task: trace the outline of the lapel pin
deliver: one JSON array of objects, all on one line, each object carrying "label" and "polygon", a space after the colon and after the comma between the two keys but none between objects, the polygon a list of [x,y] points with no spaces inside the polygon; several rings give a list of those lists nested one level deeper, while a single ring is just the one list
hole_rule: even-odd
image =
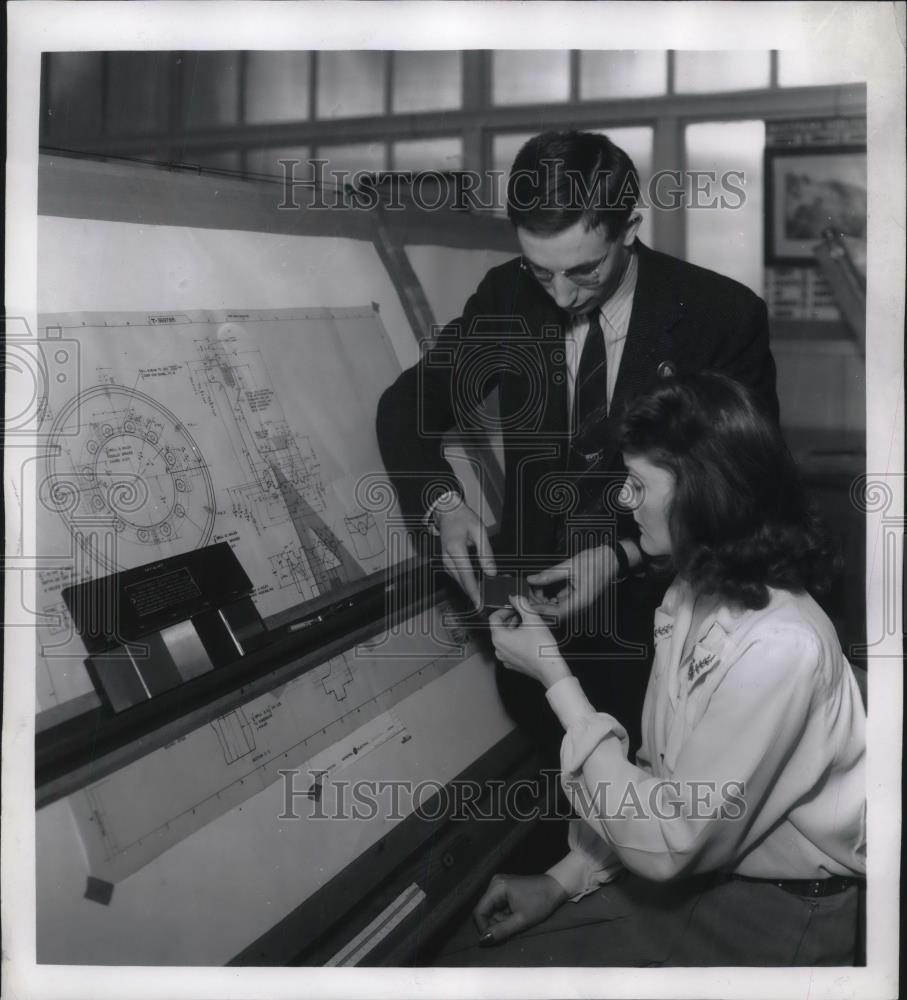
[{"label": "lapel pin", "polygon": [[657,368],[657,375],[661,378],[666,378],[674,376],[676,374],[676,370],[673,364],[668,361],[662,361]]}]

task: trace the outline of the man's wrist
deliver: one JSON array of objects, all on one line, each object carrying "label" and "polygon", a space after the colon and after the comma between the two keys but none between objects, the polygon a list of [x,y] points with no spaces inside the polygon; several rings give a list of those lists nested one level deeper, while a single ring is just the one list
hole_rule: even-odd
[{"label": "man's wrist", "polygon": [[620,541],[615,541],[611,548],[616,560],[616,569],[612,576],[612,582],[619,583],[627,579],[631,573],[630,562],[626,550]]},{"label": "man's wrist", "polygon": [[633,573],[639,573],[644,569],[645,563],[645,555],[642,551],[637,542],[628,538],[620,540],[617,544],[621,546],[627,557],[629,569]]},{"label": "man's wrist", "polygon": [[434,532],[438,532],[437,514],[453,511],[461,506],[464,501],[462,494],[453,490],[448,490],[440,495],[432,502],[423,518],[423,524]]},{"label": "man's wrist", "polygon": [[610,581],[616,583],[622,582],[633,575],[642,573],[645,568],[645,555],[635,542],[629,539],[621,539],[608,546],[614,554],[617,567]]}]

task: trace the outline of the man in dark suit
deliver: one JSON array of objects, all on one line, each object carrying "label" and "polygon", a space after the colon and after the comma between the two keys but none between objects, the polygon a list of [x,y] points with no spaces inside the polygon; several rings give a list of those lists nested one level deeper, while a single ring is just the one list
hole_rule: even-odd
[{"label": "man in dark suit", "polygon": [[[508,211],[523,255],[489,271],[457,320],[447,326],[417,365],[403,373],[379,401],[377,428],[382,455],[406,515],[438,532],[444,567],[476,605],[481,602],[473,557],[487,575],[501,566],[541,570],[528,577],[539,607],[557,618],[559,644],[594,705],[615,715],[627,728],[635,750],[650,658],[652,613],[664,589],[657,579],[636,573],[643,559],[632,515],[619,504],[620,485],[626,475],[614,438],[624,407],[658,377],[687,371],[718,370],[752,387],[775,418],[778,407],[764,301],[735,281],[644,247],[637,238],[639,181],[631,159],[602,134],[565,132],[536,135],[516,156],[508,183]],[[484,440],[487,430],[480,404],[497,386],[505,455],[505,488],[500,532],[492,549],[482,518],[464,502],[462,487],[443,456],[441,434],[455,427],[462,438]],[[561,730],[537,689],[498,666],[498,688],[511,715],[541,738],[557,741]]]}]

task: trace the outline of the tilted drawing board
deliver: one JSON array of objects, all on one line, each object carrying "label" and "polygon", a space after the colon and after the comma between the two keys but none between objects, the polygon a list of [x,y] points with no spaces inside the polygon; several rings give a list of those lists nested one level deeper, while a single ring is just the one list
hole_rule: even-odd
[{"label": "tilted drawing board", "polygon": [[[367,212],[286,207],[280,186],[59,158],[45,158],[41,164],[38,303],[48,388],[42,436],[49,444],[31,497],[25,480],[7,483],[22,509],[37,509],[44,567],[37,579],[40,656],[38,703],[41,710],[91,692],[59,590],[87,574],[123,568],[215,540],[228,539],[252,578],[262,614],[273,613],[386,564],[385,511],[377,509],[389,494],[376,482],[382,469],[372,428],[377,397],[401,369],[418,358],[417,339],[401,304],[398,276],[389,275],[373,242],[374,228]],[[400,221],[401,234],[437,319],[471,291],[485,266],[508,256],[509,227],[467,219],[448,246],[436,212],[417,226]],[[97,528],[103,537],[89,555],[85,541]],[[288,506],[308,525],[301,540]],[[468,462],[457,466],[470,488]],[[448,278],[443,296],[438,276],[444,267]]]},{"label": "tilted drawing board", "polygon": [[[382,467],[373,429],[379,395],[419,351],[397,284],[373,242],[373,221],[359,211],[281,208],[283,193],[274,185],[46,156],[40,164],[38,330],[46,363],[41,450],[32,481],[13,466],[6,494],[37,518],[38,709],[59,713],[95,699],[59,590],[68,584],[218,541],[229,541],[253,582],[258,609],[267,617],[349,585],[411,555]],[[281,766],[301,768],[315,759],[330,770],[376,753],[389,777],[448,781],[511,729],[495,695],[490,662],[428,609],[387,641],[356,646],[268,695],[258,698],[38,812],[38,871],[56,874],[38,879],[39,956],[42,961],[223,962],[382,835],[388,822],[351,826],[345,835],[336,824],[276,826],[273,807]],[[223,907],[215,887],[233,879],[238,866],[271,897],[279,882],[283,911]],[[261,847],[277,838],[323,860],[296,872],[274,871]],[[84,895],[88,877],[116,887],[107,905]],[[182,945],[173,938],[173,913],[186,913]],[[432,734],[432,752],[414,738],[421,725]],[[201,930],[199,909],[218,913],[208,930]],[[444,725],[432,727],[442,684]],[[466,300],[475,270],[467,259]],[[462,239],[450,252],[463,261]],[[237,833],[252,823],[249,841]],[[177,895],[192,892],[192,908]],[[469,746],[456,738],[469,729]]]}]

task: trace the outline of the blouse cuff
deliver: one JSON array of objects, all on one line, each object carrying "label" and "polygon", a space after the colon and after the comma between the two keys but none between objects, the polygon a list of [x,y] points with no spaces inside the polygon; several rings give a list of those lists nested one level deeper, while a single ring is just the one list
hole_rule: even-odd
[{"label": "blouse cuff", "polygon": [[564,889],[570,901],[575,902],[587,895],[602,885],[613,880],[623,866],[616,857],[608,864],[602,867],[594,866],[581,852],[573,850],[547,870],[546,874],[554,878]]},{"label": "blouse cuff", "polygon": [[587,861],[576,852],[571,852],[547,870],[546,874],[554,878],[565,890],[569,899],[573,900],[582,896],[587,884]]}]

